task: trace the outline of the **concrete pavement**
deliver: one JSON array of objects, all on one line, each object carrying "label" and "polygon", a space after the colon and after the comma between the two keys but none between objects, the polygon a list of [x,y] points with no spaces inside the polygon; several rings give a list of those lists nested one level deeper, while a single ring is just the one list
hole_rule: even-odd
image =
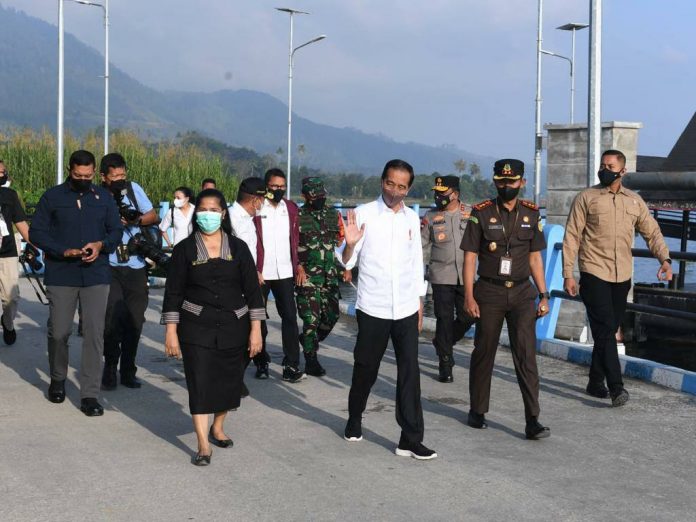
[{"label": "concrete pavement", "polygon": [[[0,346],[0,521],[81,520],[387,520],[693,520],[696,507],[696,399],[643,382],[627,380],[631,401],[620,410],[584,394],[587,368],[540,356],[542,422],[552,427],[552,438],[541,441],[524,441],[523,408],[509,352],[501,348],[495,371],[488,431],[472,430],[464,424],[468,407],[468,368],[471,340],[456,348],[455,383],[445,385],[436,381],[437,363],[428,338],[421,338],[422,393],[426,428],[425,444],[437,450],[440,458],[424,463],[392,454],[400,432],[394,418],[395,360],[388,350],[363,421],[365,440],[357,444],[343,441],[356,323],[344,316],[319,355],[329,374],[293,385],[280,380],[279,321],[274,311],[270,326],[270,349],[274,362],[270,381],[255,381],[251,369],[245,378],[252,394],[228,418],[227,430],[235,442],[234,449],[214,449],[211,466],[200,469],[189,464],[196,445],[189,414],[182,364],[163,355],[163,328],[158,323],[163,291],[153,290],[139,356],[141,391],[122,388],[103,394],[104,417],[88,418],[80,413],[74,369],[67,388],[68,400],[58,406],[47,401],[46,308],[38,304],[26,281],[22,281],[18,341],[13,347]],[[80,338],[71,338],[71,364],[79,367]]]}]

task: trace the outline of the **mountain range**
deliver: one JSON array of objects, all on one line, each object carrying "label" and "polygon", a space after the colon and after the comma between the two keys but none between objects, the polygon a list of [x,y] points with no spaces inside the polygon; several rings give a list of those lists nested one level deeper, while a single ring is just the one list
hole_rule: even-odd
[{"label": "mountain range", "polygon": [[[236,147],[248,147],[263,155],[286,149],[287,105],[266,93],[249,90],[224,90],[213,93],[160,91],[146,86],[113,65],[110,71],[110,129],[128,128],[150,138],[171,138],[191,130]],[[57,88],[57,27],[18,11],[0,6],[0,126],[55,129]],[[454,172],[453,163],[460,159],[479,164],[483,173],[490,171],[494,159],[448,146],[436,147],[410,142],[398,142],[382,135],[369,134],[353,128],[342,128],[316,123],[295,114],[293,118],[293,140],[295,145],[304,144],[303,164],[331,172],[347,171],[368,174],[378,174],[386,160],[397,157],[411,162],[419,173]],[[65,129],[77,135],[103,125],[103,56],[71,35],[65,35]]]}]

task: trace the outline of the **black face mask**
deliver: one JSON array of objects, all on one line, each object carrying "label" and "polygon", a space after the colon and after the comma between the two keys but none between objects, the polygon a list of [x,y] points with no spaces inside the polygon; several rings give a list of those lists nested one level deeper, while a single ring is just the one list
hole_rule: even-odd
[{"label": "black face mask", "polygon": [[87,191],[91,185],[91,180],[76,179],[71,176],[69,179],[70,186],[74,191],[82,193]]},{"label": "black face mask", "polygon": [[309,207],[313,210],[321,210],[325,208],[326,198],[321,197],[323,198],[317,198],[313,200],[309,200],[308,203]]},{"label": "black face mask", "polygon": [[498,194],[502,201],[508,202],[516,198],[520,191],[520,187],[514,188],[508,185],[503,186],[505,187],[496,187]]},{"label": "black face mask", "polygon": [[598,173],[598,177],[601,185],[607,187],[611,185],[614,181],[620,177],[620,172],[614,172],[607,169],[601,169]]},{"label": "black face mask", "polygon": [[121,194],[123,190],[127,189],[127,181],[125,180],[115,180],[117,181],[112,181],[108,188],[113,194],[117,195]]},{"label": "black face mask", "polygon": [[5,184],[8,180],[8,176],[6,175],[2,175],[4,176],[0,176],[0,186]]},{"label": "black face mask", "polygon": [[281,189],[277,189],[272,191],[273,196],[273,200],[275,203],[279,203],[283,198],[285,194],[285,190]]},{"label": "black face mask", "polygon": [[451,200],[450,199],[450,195],[448,195],[436,194],[434,197],[434,201],[437,208],[442,210],[446,208],[449,204]]}]

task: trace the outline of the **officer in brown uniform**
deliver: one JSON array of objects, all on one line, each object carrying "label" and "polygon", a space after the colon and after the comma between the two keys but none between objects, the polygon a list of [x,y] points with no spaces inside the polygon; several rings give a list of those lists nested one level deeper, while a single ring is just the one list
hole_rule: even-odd
[{"label": "officer in brown uniform", "polygon": [[433,189],[436,208],[427,212],[421,221],[421,235],[424,257],[428,265],[428,279],[431,285],[436,321],[436,332],[433,341],[439,360],[439,381],[444,383],[453,382],[452,367],[454,366],[453,345],[463,338],[475,320],[466,314],[464,307],[464,290],[462,278],[464,254],[460,246],[472,208],[459,200],[460,191],[459,178],[453,175],[437,177]]},{"label": "officer in brown uniform", "polygon": [[[517,380],[522,393],[526,420],[525,434],[528,439],[538,439],[550,436],[550,429],[539,424],[539,381],[536,360],[536,318],[548,314],[549,308],[541,252],[546,246],[538,207],[533,203],[518,199],[518,193],[525,184],[523,162],[511,158],[495,162],[493,179],[498,192],[498,198],[484,201],[474,206],[461,246],[465,253],[465,263],[463,275],[465,291],[465,307],[468,314],[478,319],[473,352],[470,365],[470,411],[468,417],[469,426],[481,429],[487,427],[484,414],[488,412],[492,374],[503,321],[506,319]],[[479,279],[473,284],[477,258]],[[531,274],[535,287],[529,280]]]},{"label": "officer in brown uniform", "polygon": [[[658,280],[671,280],[672,272],[669,250],[658,225],[641,196],[622,186],[621,178],[625,175],[625,155],[617,150],[608,150],[603,153],[598,176],[601,183],[579,193],[573,201],[567,222],[563,245],[563,274],[565,291],[574,296],[579,292],[573,273],[576,258],[579,253],[580,285],[579,293],[586,307],[594,342],[587,394],[600,398],[611,397],[613,407],[621,406],[629,400],[629,394],[623,387],[616,337],[625,309],[633,271],[632,247],[636,230],[642,235],[652,253],[659,261]],[[603,385],[606,377],[608,388]]]}]

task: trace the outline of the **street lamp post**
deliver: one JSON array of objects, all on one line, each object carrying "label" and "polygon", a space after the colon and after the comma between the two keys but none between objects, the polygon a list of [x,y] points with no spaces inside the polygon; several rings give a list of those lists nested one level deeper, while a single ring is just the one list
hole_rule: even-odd
[{"label": "street lamp post", "polygon": [[83,5],[98,7],[103,10],[104,22],[104,33],[105,37],[104,48],[104,141],[104,155],[108,154],[109,150],[109,28],[110,24],[109,19],[109,0],[104,0],[104,4],[94,2],[87,0],[70,0],[76,3]]},{"label": "street lamp post", "polygon": [[289,48],[288,73],[288,125],[287,148],[287,166],[286,170],[287,180],[287,197],[290,198],[291,190],[291,169],[292,147],[292,84],[293,76],[294,56],[295,52],[304,47],[321,40],[325,39],[327,35],[321,35],[297,47],[293,48],[293,40],[294,14],[308,14],[310,13],[287,8],[275,8],[280,11],[289,13],[290,17]]},{"label": "street lamp post", "polygon": [[542,33],[543,11],[543,0],[538,0],[537,50],[536,77],[535,116],[535,144],[534,167],[534,202],[538,205],[540,202],[541,168],[541,158],[543,139],[541,127],[541,106],[542,102],[541,95],[541,78],[542,56]]},{"label": "street lamp post", "polygon": [[587,165],[587,186],[593,186],[597,181],[597,172],[599,167],[601,150],[601,71],[602,45],[602,0],[590,0],[590,34],[589,57],[588,92],[588,142]]},{"label": "street lamp post", "polygon": [[58,0],[58,91],[57,122],[56,136],[57,148],[57,161],[56,184],[61,184],[63,181],[63,169],[64,155],[63,144],[64,122],[64,0]]},{"label": "street lamp post", "polygon": [[571,88],[570,111],[570,123],[574,123],[574,109],[575,87],[575,69],[574,62],[575,64],[576,31],[589,27],[589,24],[575,23],[567,23],[557,28],[558,30],[571,31],[572,38],[571,53],[571,57],[570,61],[571,65]]}]

